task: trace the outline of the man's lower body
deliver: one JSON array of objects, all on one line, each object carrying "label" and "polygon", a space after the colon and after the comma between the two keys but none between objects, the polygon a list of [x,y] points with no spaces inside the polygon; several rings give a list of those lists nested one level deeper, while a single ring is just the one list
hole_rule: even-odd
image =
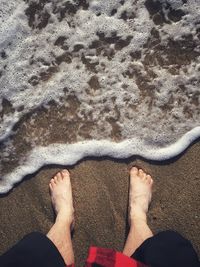
[{"label": "man's lower body", "polygon": [[[129,218],[130,230],[124,248],[123,253],[117,252],[111,249],[106,249],[93,247],[89,251],[88,259],[86,261],[86,266],[90,267],[95,266],[116,267],[140,267],[144,266],[159,267],[200,267],[197,255],[190,242],[177,233],[172,231],[165,231],[154,236],[147,223],[147,216],[146,216],[151,198],[153,181],[150,175],[146,174],[143,170],[133,167],[130,172],[129,209]],[[71,237],[71,233],[74,223],[74,213],[72,193],[70,178],[70,174],[67,170],[63,170],[55,175],[51,180],[49,185],[50,189],[52,202],[57,216],[54,224],[47,235],[38,232],[34,232],[26,236],[13,247],[0,257],[0,267],[12,267],[16,266],[25,267],[45,267],[43,266],[53,267],[74,266],[74,256]]]}]

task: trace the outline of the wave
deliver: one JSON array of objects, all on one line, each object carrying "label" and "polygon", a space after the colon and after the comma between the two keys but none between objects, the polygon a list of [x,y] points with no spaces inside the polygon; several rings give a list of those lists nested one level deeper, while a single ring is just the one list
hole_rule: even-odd
[{"label": "wave", "polygon": [[182,152],[196,139],[200,136],[200,127],[196,127],[187,133],[176,142],[169,146],[155,150],[153,147],[149,147],[140,140],[126,140],[120,143],[116,143],[105,140],[97,141],[99,140],[94,140],[82,142],[79,142],[75,144],[53,144],[46,147],[36,147],[30,154],[24,164],[17,168],[11,173],[2,178],[0,184],[0,193],[6,193],[11,190],[15,183],[19,182],[27,175],[34,173],[38,170],[45,165],[55,164],[62,165],[74,165],[80,160],[86,157],[92,156],[96,157],[109,156],[115,158],[127,158],[133,156],[139,156],[151,160],[157,160],[155,161],[166,160],[176,156]]},{"label": "wave", "polygon": [[121,158],[137,155],[150,159],[161,160],[172,157],[182,152],[193,140],[199,136],[200,118],[200,25],[199,20],[200,0],[140,0],[101,0],[97,1],[79,0],[40,1],[32,0],[1,0],[2,14],[0,18],[0,128],[0,170],[1,174],[0,191],[5,193],[24,176],[37,170],[47,164],[59,164],[70,165],[87,156],[100,156],[104,155]]}]

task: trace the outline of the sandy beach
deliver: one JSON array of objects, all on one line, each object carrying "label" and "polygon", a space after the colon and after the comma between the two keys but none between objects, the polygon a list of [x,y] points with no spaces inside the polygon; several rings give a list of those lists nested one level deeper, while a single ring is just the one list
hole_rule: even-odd
[{"label": "sandy beach", "polygon": [[[11,0],[2,2],[0,40],[0,183],[12,186],[13,174],[17,181],[26,174],[36,170],[46,163],[74,163],[80,152],[80,142],[95,140],[108,140],[113,142],[130,141],[127,149],[122,147],[113,151],[113,143],[104,151],[101,146],[87,145],[82,155],[114,155],[119,158],[144,152],[144,157],[150,158],[157,153],[157,159],[162,159],[176,155],[198,135],[190,135],[166,154],[158,154],[159,150],[167,147],[179,140],[184,134],[199,126],[200,110],[200,50],[199,1],[155,1],[151,0],[137,1],[128,0],[108,1],[46,1],[31,1]],[[54,215],[49,194],[49,181],[55,173],[64,168],[68,168],[71,174],[75,213],[75,226],[73,237],[76,266],[83,266],[90,244],[122,251],[129,229],[127,218],[130,167],[134,165],[143,169],[154,177],[153,199],[148,214],[148,222],[154,233],[169,229],[176,230],[191,241],[200,257],[200,138],[181,155],[168,161],[154,162],[135,157],[118,160],[106,157],[102,158],[85,158],[73,166],[45,166],[34,175],[30,175],[17,185],[7,195],[0,195],[0,256],[25,235],[33,231],[48,232],[54,221]],[[56,143],[64,146],[64,157],[57,150],[51,150],[51,145]],[[31,152],[38,148],[44,147],[48,150],[39,158],[37,152],[32,156]],[[64,144],[77,144],[77,148],[65,149]],[[59,159],[64,161],[53,161]]]},{"label": "sandy beach", "polygon": [[[105,158],[96,159],[92,158],[83,160],[73,167],[69,167],[73,190],[76,223],[73,238],[76,262],[77,266],[82,266],[87,255],[87,250],[90,245],[94,245],[113,248],[117,250],[122,250],[128,230],[127,215],[128,191],[129,176],[128,169],[134,164],[143,168],[153,176],[155,180],[153,198],[149,212],[149,223],[154,233],[167,229],[171,229],[179,231],[182,235],[191,240],[200,257],[200,196],[199,192],[200,184],[200,143],[199,141],[194,144],[182,155],[178,158],[167,162],[158,163],[144,161],[140,159],[116,160]],[[54,216],[50,200],[48,189],[49,179],[59,170],[63,168],[60,166],[48,166],[39,171],[35,176],[29,177],[20,184],[15,187],[9,194],[0,198],[0,214],[1,222],[0,231],[1,237],[0,252],[1,254],[26,234],[32,231],[40,231],[46,234],[54,220]]]}]

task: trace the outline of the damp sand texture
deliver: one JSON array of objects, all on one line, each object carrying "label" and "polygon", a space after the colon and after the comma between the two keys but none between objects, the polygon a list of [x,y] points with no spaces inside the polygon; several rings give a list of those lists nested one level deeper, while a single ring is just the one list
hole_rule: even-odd
[{"label": "damp sand texture", "polygon": [[[176,155],[188,147],[191,142],[199,136],[200,116],[199,112],[200,94],[199,78],[200,64],[200,26],[199,21],[200,1],[187,0],[105,1],[19,0],[1,0],[0,17],[0,182],[0,192],[11,192],[0,197],[1,238],[0,255],[26,234],[32,231],[47,233],[54,220],[48,189],[49,179],[64,166],[57,168],[52,166],[44,167],[38,173],[27,177],[24,181],[13,188],[14,184],[20,181],[27,175],[33,173],[46,164],[61,164],[70,168],[75,209],[75,230],[73,238],[77,267],[82,266],[89,246],[94,245],[122,250],[128,229],[127,220],[128,186],[128,168],[134,164],[145,169],[155,179],[153,197],[149,213],[149,223],[154,233],[168,229],[176,230],[192,241],[200,257],[200,193],[200,147],[197,141],[187,152],[178,159],[156,163],[132,159],[126,160],[103,159],[99,156],[106,156],[124,158],[139,154],[144,158],[162,160]],[[84,160],[85,156],[98,156],[96,159]],[[80,160],[79,164],[72,168],[68,166]]]},{"label": "damp sand texture", "polygon": [[[154,180],[154,185],[153,196],[148,215],[148,221],[153,233],[169,229],[178,231],[192,242],[200,258],[200,222],[199,218],[200,210],[200,196],[199,192],[200,184],[200,142],[198,142],[176,161],[167,162],[160,164],[145,162],[140,160],[116,161],[101,158],[97,159],[84,160],[74,167],[70,169],[74,203],[75,213],[75,229],[73,237],[73,245],[75,252],[75,260],[78,267],[84,266],[84,262],[90,245],[111,248],[122,251],[128,232],[127,210],[129,181],[128,176],[128,169],[135,164],[151,174]],[[4,252],[26,234],[32,231],[48,232],[54,221],[53,211],[49,194],[48,187],[50,179],[55,173],[63,168],[49,167],[45,168],[32,178],[24,181],[10,192],[6,197],[0,198],[0,215],[1,221],[0,232],[1,236],[0,255]]]}]

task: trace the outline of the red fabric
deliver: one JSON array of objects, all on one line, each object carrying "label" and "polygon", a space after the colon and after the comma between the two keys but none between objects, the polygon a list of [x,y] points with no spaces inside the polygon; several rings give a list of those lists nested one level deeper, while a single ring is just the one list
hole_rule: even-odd
[{"label": "red fabric", "polygon": [[[85,267],[92,267],[97,266],[94,264],[98,264],[99,266],[106,267],[148,267],[142,263],[138,262],[135,260],[123,254],[112,249],[101,248],[97,247],[90,247],[88,257],[86,261]],[[66,266],[69,267],[74,267],[74,265],[69,265],[71,266]]]}]

